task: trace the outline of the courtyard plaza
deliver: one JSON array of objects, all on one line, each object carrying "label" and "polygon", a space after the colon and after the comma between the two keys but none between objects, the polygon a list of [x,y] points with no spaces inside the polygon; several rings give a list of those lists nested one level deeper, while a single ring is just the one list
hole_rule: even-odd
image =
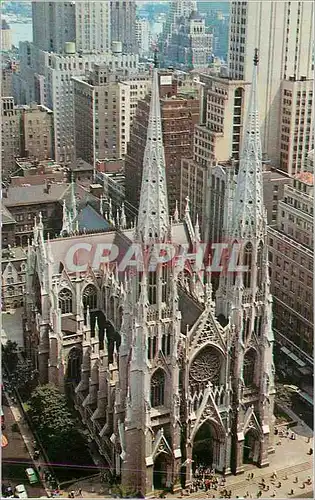
[{"label": "courtyard plaza", "polygon": [[[231,491],[231,498],[313,498],[313,455],[308,454],[313,445],[313,432],[302,420],[298,419],[298,424],[291,429],[287,438],[285,428],[283,433],[274,436],[275,452],[270,455],[270,465],[263,468],[258,468],[250,464],[245,465],[243,474],[237,476],[231,475],[226,477],[224,485],[220,486],[222,476],[216,475],[218,482],[217,490],[210,488],[207,492],[203,489],[192,492],[188,489],[182,492],[177,490],[174,494],[167,494],[166,497],[171,499],[184,497],[197,498],[224,498],[223,490]],[[98,475],[92,478],[76,482],[61,492],[61,496],[67,497],[72,490],[76,497],[91,498],[112,498],[110,490],[101,484]],[[161,492],[153,492],[148,498],[159,498]],[[303,485],[309,478],[312,483]],[[290,439],[293,431],[296,439]],[[262,482],[266,485],[265,489],[261,487]],[[249,479],[249,474],[253,474],[253,478]],[[261,496],[257,497],[258,492],[261,492]]]}]

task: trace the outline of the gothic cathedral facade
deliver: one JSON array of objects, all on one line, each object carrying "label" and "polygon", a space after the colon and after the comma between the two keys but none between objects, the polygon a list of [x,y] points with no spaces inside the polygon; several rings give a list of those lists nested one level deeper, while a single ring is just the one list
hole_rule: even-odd
[{"label": "gothic cathedral facade", "polygon": [[[266,238],[267,223],[262,190],[262,170],[256,87],[258,59],[255,55],[252,87],[235,195],[226,201],[225,236],[230,245],[239,245],[238,271],[223,273],[215,297],[212,291],[211,277],[204,272],[164,263],[155,250],[159,245],[188,244],[192,249],[202,242],[198,222],[192,225],[188,201],[183,222],[178,220],[178,212],[170,219],[168,208],[159,90],[159,72],[153,69],[153,81],[138,219],[135,228],[119,227],[102,235],[75,235],[76,209],[71,210],[75,217],[68,217],[61,238],[44,241],[41,217],[34,227],[34,238],[28,249],[25,335],[35,355],[42,383],[50,382],[70,391],[83,421],[105,460],[124,485],[142,494],[192,480],[193,469],[201,462],[223,474],[240,474],[248,461],[259,467],[268,466],[273,447],[274,366],[273,361],[273,339]],[[74,270],[68,267],[64,254],[81,245],[86,251],[95,239],[118,246],[120,253],[126,253],[133,243],[142,248],[146,257],[140,270],[135,273],[119,271],[118,267],[110,264],[79,266]]]}]

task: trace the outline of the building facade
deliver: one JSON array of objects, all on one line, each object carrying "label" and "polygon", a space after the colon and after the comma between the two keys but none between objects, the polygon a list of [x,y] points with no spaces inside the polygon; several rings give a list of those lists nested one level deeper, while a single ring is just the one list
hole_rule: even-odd
[{"label": "building facade", "polygon": [[206,29],[205,20],[200,17],[197,12],[193,12],[188,18],[179,18],[173,32],[170,36],[167,46],[166,53],[166,63],[186,70],[207,68],[211,61],[213,50],[213,34],[207,33]]},{"label": "building facade", "polygon": [[12,31],[9,25],[5,19],[1,19],[1,50],[4,51],[10,51],[12,48]]},{"label": "building facade", "polygon": [[54,2],[38,1],[32,2],[33,42],[39,49],[48,52],[63,53],[68,43],[74,43],[77,51],[81,51],[87,53],[94,51],[108,51],[110,48],[110,15],[109,2],[105,1],[92,1],[88,0],[79,2],[70,1],[66,2]]},{"label": "building facade", "polygon": [[251,58],[255,47],[259,48],[261,62],[259,72],[259,93],[262,145],[263,151],[274,165],[278,165],[280,160],[279,156],[281,135],[281,128],[279,119],[281,108],[281,82],[291,77],[297,80],[314,78],[313,55],[314,33],[314,7],[312,2],[262,1],[247,0],[246,2],[236,1],[231,1],[229,40],[229,50],[228,61],[230,78],[249,81],[251,73]]},{"label": "building facade", "polygon": [[[293,185],[285,186],[283,196],[278,205],[278,218],[276,226],[268,228],[269,257],[271,288],[274,299],[274,322],[276,337],[281,346],[289,348],[290,352],[297,352],[299,359],[310,368],[312,368],[309,358],[312,358],[313,346],[313,328],[314,324],[313,307],[313,250],[314,246],[313,233],[313,191],[314,187],[313,174],[309,172],[298,173],[294,178]],[[301,370],[301,366],[296,365],[296,370]]]},{"label": "building facade", "polygon": [[16,170],[15,166],[16,158],[21,157],[29,157],[39,161],[53,157],[53,140],[54,136],[53,125],[53,115],[50,109],[33,103],[29,106],[25,106],[15,105],[14,97],[1,97],[1,104],[2,130],[2,170],[4,180],[7,180]]},{"label": "building facade", "polygon": [[8,178],[13,171],[15,163],[15,158],[20,155],[21,149],[21,114],[20,110],[16,108],[13,97],[1,97],[1,124],[2,146],[1,165],[2,163],[2,175],[3,179]]},{"label": "building facade", "polygon": [[124,53],[129,54],[138,54],[139,49],[136,37],[136,4],[135,0],[111,0],[110,3],[111,31],[111,41],[121,41]]},{"label": "building facade", "polygon": [[[28,102],[36,101],[54,111],[54,155],[57,162],[71,163],[75,157],[74,134],[74,98],[72,77],[80,77],[92,72],[95,64],[105,64],[111,70],[119,69],[128,71],[132,75],[139,71],[139,62],[138,55],[124,54],[120,51],[110,52],[97,52],[90,54],[81,54],[75,53],[61,55],[40,51],[32,44],[26,42],[20,44],[21,56],[21,68],[20,75],[22,91],[20,96]],[[38,85],[34,85],[34,79]]]},{"label": "building facade", "polygon": [[38,160],[52,159],[54,154],[54,127],[53,112],[44,106],[34,103],[27,106],[21,106],[22,133],[21,156],[28,157]]},{"label": "building facade", "polygon": [[15,309],[24,305],[26,274],[26,265],[27,255],[24,249],[20,247],[10,247],[2,250],[1,264],[2,268],[2,284],[1,288],[2,298],[2,310],[5,311]]},{"label": "building facade", "polygon": [[148,75],[127,78],[126,71],[109,72],[107,67],[95,65],[94,70],[87,81],[77,78],[73,78],[74,90],[75,141],[75,149],[76,157],[80,158],[94,166],[97,160],[107,158],[121,158],[125,156],[130,136],[130,129],[133,117],[139,100],[145,98],[151,83]]},{"label": "building facade", "polygon": [[[70,254],[74,243],[81,247],[83,240],[70,236],[45,242],[43,236],[44,227],[40,217],[34,228],[34,242],[28,253],[25,323],[28,336],[38,340],[34,345],[41,381],[54,383],[62,389],[67,385],[84,422],[112,471],[119,475],[125,488],[143,495],[179,483],[191,484],[193,468],[201,463],[223,473],[242,473],[247,462],[261,466],[269,465],[269,455],[272,451],[273,425],[274,371],[272,355],[271,300],[269,289],[266,237],[266,220],[263,208],[261,173],[261,158],[256,101],[252,98],[247,129],[247,139],[241,160],[242,167],[238,178],[239,194],[233,208],[233,237],[242,240],[241,230],[243,217],[251,217],[251,234],[246,233],[245,252],[241,254],[245,265],[250,243],[253,258],[246,272],[239,271],[234,284],[233,277],[227,274],[215,303],[209,279],[203,279],[198,270],[189,273],[189,266],[168,266],[166,262],[158,262],[154,247],[168,242],[191,245],[200,242],[198,228],[193,228],[188,207],[183,221],[179,222],[175,211],[172,224],[169,215],[158,72],[154,72],[144,159],[140,203],[136,227],[126,230],[121,222],[115,229],[89,238],[92,260],[73,261]],[[112,267],[107,261],[100,266],[97,247],[99,243],[108,245],[117,244],[121,259],[133,243],[149,250],[149,261],[144,263],[140,273],[122,269],[122,259]],[[253,183],[253,192],[260,195],[249,214],[245,214],[241,195],[250,178]],[[251,177],[254,160],[258,176]],[[215,306],[220,312],[216,317]],[[256,89],[254,72],[254,96]]]},{"label": "building facade", "polygon": [[[193,136],[194,126],[199,120],[199,91],[191,84],[186,86],[178,83],[174,73],[160,71],[161,107],[163,126],[163,134],[169,202],[171,210],[175,210],[175,203],[179,201],[180,193],[180,163],[182,157],[187,158],[192,157],[193,151]],[[147,126],[149,114],[149,97],[145,100],[139,101],[130,136],[125,163],[126,181],[126,197],[131,204],[137,207],[139,203],[143,158],[146,142]]]},{"label": "building facade", "polygon": [[313,96],[314,80],[307,80],[304,78],[298,81],[293,78],[281,82],[281,119],[280,156],[280,169],[286,172],[290,175],[294,175],[304,170],[309,152],[314,148],[314,135],[312,132],[314,129],[314,113]]},{"label": "building facade", "polygon": [[140,57],[148,57],[150,52],[151,37],[150,22],[146,19],[141,19],[137,18],[135,26],[136,32],[136,38],[139,49],[138,48]]}]

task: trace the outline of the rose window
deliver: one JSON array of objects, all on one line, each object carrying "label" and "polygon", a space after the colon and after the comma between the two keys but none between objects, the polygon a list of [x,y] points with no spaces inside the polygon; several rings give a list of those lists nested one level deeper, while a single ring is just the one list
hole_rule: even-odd
[{"label": "rose window", "polygon": [[211,347],[205,347],[197,356],[192,363],[190,370],[190,376],[194,381],[199,383],[204,382],[218,383],[220,378],[220,371],[222,363],[222,358],[219,352],[215,348]]}]

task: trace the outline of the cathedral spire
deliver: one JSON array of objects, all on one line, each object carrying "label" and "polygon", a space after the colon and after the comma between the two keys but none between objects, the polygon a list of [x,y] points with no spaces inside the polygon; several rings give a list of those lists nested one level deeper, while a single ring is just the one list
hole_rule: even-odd
[{"label": "cathedral spire", "polygon": [[244,238],[254,236],[258,237],[264,235],[265,225],[265,211],[263,203],[262,157],[259,118],[258,114],[257,85],[258,57],[258,49],[255,49],[252,83],[247,116],[244,129],[243,144],[240,160],[233,214],[233,236]]},{"label": "cathedral spire", "polygon": [[138,237],[142,243],[148,244],[157,241],[165,241],[167,237],[169,225],[169,218],[167,194],[164,151],[162,131],[159,90],[159,77],[157,68],[153,68],[153,79],[151,99],[147,135],[147,140],[144,154],[142,180],[137,230]]}]

